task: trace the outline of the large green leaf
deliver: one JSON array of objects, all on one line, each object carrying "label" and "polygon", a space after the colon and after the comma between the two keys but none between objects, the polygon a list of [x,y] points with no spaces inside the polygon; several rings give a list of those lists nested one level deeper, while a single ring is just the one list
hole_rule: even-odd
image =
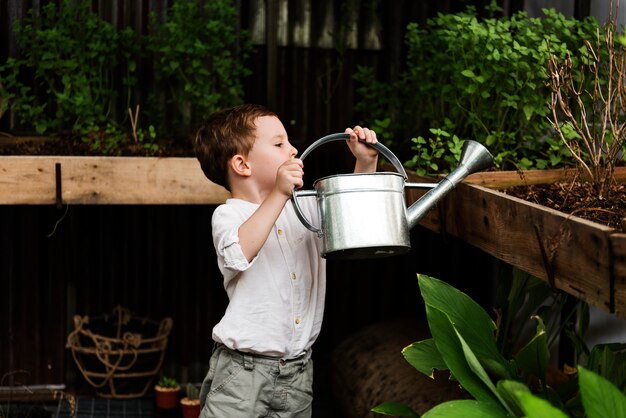
[{"label": "large green leaf", "polygon": [[568,418],[568,416],[562,411],[545,400],[525,391],[521,391],[516,393],[519,403],[523,409],[525,418]]},{"label": "large green leaf", "polygon": [[447,370],[448,368],[437,348],[434,339],[429,339],[414,343],[406,347],[402,351],[402,353],[407,362],[420,372],[432,378],[434,377],[433,369],[442,370]]},{"label": "large green leaf", "polygon": [[490,403],[486,403],[473,400],[455,400],[442,403],[434,407],[421,416],[424,418],[504,418],[508,417],[505,411],[497,405]]},{"label": "large green leaf", "polygon": [[[496,326],[493,321],[480,305],[473,301],[470,297],[444,282],[425,275],[418,275],[420,289],[426,305],[434,308],[444,313],[455,326],[486,369],[501,378],[511,378],[510,365],[498,350],[494,333]],[[441,347],[437,341],[437,347],[441,353]],[[432,324],[428,321],[432,332]]]},{"label": "large green leaf", "polygon": [[550,357],[550,353],[544,324],[541,318],[537,316],[532,317],[538,321],[536,333],[529,343],[521,349],[515,357],[515,361],[520,369],[533,375],[545,381],[545,376]]},{"label": "large green leaf", "polygon": [[579,382],[582,401],[586,414],[588,418],[626,418],[626,396],[621,392],[610,382],[597,374],[579,366]]},{"label": "large green leaf", "polygon": [[507,404],[512,411],[514,416],[523,416],[523,411],[520,403],[518,398],[516,394],[519,392],[525,392],[530,393],[530,389],[524,384],[518,381],[512,380],[500,380],[497,384],[497,390],[503,400],[504,399]]},{"label": "large green leaf", "polygon": [[493,394],[506,409],[510,413],[512,414],[512,412],[508,406],[506,401],[501,397],[491,379],[474,354],[461,335],[455,327],[456,333],[462,346],[464,355],[467,362],[470,368]]},{"label": "large green leaf", "polygon": [[410,407],[400,403],[392,402],[385,402],[372,409],[372,411],[383,415],[393,416],[397,417],[406,418],[420,418],[419,414]]},{"label": "large green leaf", "polygon": [[447,315],[441,311],[429,305],[426,305],[426,311],[430,328],[438,350],[453,376],[465,390],[467,390],[476,400],[487,402],[498,403],[497,399],[490,390],[471,369],[466,360],[463,351],[463,347],[451,322]]}]

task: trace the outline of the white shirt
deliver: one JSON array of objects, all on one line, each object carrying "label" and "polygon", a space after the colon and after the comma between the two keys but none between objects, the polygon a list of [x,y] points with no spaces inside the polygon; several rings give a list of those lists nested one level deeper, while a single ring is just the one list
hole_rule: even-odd
[{"label": "white shirt", "polygon": [[[238,233],[239,226],[255,212],[259,205],[238,199],[228,199],[224,205],[220,205],[214,212],[212,220],[213,239],[219,266],[224,278],[224,286],[229,298],[229,304],[223,317],[213,330],[213,339],[232,349],[241,351],[288,358],[296,357],[311,347],[319,334],[322,322],[326,287],[326,265],[320,254],[320,241],[315,234],[304,227],[297,217],[291,201],[286,204],[258,255],[249,263],[245,257],[239,244]],[[319,225],[319,217],[315,198],[298,198],[305,216],[315,225]]]}]

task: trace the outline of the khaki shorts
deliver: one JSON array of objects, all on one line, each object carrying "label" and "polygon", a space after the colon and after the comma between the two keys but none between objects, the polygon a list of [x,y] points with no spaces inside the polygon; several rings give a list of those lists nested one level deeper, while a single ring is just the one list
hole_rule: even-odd
[{"label": "khaki shorts", "polygon": [[310,418],[312,413],[313,366],[310,351],[295,359],[282,359],[245,353],[232,350],[218,343],[211,357],[209,371],[202,385],[200,394],[201,406],[200,418],[254,418],[259,417],[296,418]]}]

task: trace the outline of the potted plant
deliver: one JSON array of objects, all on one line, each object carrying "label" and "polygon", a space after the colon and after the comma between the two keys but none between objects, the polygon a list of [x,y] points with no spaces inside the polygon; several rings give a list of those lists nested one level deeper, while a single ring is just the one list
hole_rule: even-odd
[{"label": "potted plant", "polygon": [[173,409],[177,407],[179,395],[181,391],[181,388],[177,381],[173,378],[163,376],[155,387],[155,400],[157,408],[162,409]]},{"label": "potted plant", "polygon": [[198,418],[200,412],[200,408],[199,391],[196,386],[189,382],[186,386],[186,396],[182,398],[180,402],[181,404],[183,414],[183,418]]}]

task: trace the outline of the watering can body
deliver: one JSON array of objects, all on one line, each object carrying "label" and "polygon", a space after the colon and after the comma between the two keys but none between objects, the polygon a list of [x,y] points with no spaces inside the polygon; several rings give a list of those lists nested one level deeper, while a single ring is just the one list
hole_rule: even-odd
[{"label": "watering can body", "polygon": [[314,185],[316,191],[320,218],[323,219],[320,237],[322,241],[322,255],[327,258],[339,257],[344,258],[360,258],[381,257],[405,253],[410,250],[410,239],[405,207],[404,182],[402,175],[395,173],[366,173],[331,176],[317,180]]},{"label": "watering can body", "polygon": [[[377,143],[372,145],[392,164],[398,172],[383,172],[333,175],[316,180],[313,185],[314,190],[295,190],[292,197],[297,216],[308,229],[317,233],[321,241],[322,256],[329,259],[359,259],[385,257],[407,253],[410,249],[410,229],[414,226],[448,193],[469,174],[486,168],[494,164],[491,154],[481,145],[473,141],[466,141],[459,167],[438,183],[406,183],[407,175],[402,165],[395,155],[383,144]],[[312,225],[300,208],[298,199],[305,196],[316,196],[321,225]],[[405,208],[405,187],[432,188],[410,207]],[[334,134],[320,139],[307,148],[300,158],[304,159],[312,150],[328,142],[348,138],[348,134]]]}]

